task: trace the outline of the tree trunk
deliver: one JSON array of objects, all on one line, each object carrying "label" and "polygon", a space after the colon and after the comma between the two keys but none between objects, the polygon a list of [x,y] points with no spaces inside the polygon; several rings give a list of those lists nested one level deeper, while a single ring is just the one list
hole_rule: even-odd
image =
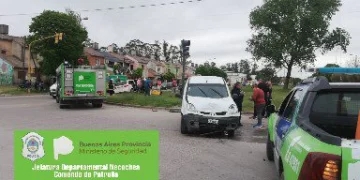
[{"label": "tree trunk", "polygon": [[291,61],[287,69],[287,74],[285,80],[285,81],[283,89],[288,89],[289,87],[290,80],[291,76],[292,67],[293,65],[292,61]]}]

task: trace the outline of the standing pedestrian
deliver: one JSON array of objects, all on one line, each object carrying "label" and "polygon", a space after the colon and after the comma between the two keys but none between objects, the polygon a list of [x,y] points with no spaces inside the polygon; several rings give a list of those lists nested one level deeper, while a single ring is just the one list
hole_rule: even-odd
[{"label": "standing pedestrian", "polygon": [[234,86],[232,90],[231,89],[232,98],[234,99],[234,103],[235,102],[239,112],[240,112],[239,121],[239,125],[240,127],[243,126],[241,122],[242,110],[242,105],[244,96],[244,92],[241,89],[241,85],[238,81]]},{"label": "standing pedestrian", "polygon": [[161,90],[161,87],[162,83],[160,79],[158,79],[157,82],[157,86],[158,90]]},{"label": "standing pedestrian", "polygon": [[258,123],[253,126],[253,128],[262,128],[262,120],[263,116],[262,113],[264,110],[266,102],[265,99],[263,90],[260,89],[256,83],[254,86],[253,92],[253,96],[252,94],[251,100],[254,101],[256,110]]},{"label": "standing pedestrian", "polygon": [[[269,91],[268,84],[266,83],[261,79],[259,79],[258,84],[258,88],[262,90],[264,93],[264,98],[266,102],[266,105],[268,101],[268,97]],[[262,112],[262,116],[265,117],[266,117],[265,114],[265,107]]]},{"label": "standing pedestrian", "polygon": [[174,95],[176,92],[177,82],[175,78],[174,78],[172,82],[172,88]]},{"label": "standing pedestrian", "polygon": [[108,86],[108,92],[110,95],[111,97],[114,93],[114,85],[112,80],[110,80]]}]

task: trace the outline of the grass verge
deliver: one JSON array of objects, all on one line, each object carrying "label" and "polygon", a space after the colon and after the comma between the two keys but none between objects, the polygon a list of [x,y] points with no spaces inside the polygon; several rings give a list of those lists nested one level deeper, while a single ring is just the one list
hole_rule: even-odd
[{"label": "grass verge", "polygon": [[[18,86],[0,86],[0,96],[3,95],[26,95],[28,94],[27,89],[21,88],[16,87]],[[32,90],[31,89],[30,94],[36,94],[47,93],[43,91],[41,92],[36,90]]]},{"label": "grass verge", "polygon": [[[125,104],[137,105],[144,106],[161,107],[165,107],[167,108],[177,106],[181,106],[181,100],[176,97],[170,92],[162,92],[164,93],[160,96],[144,96],[144,94],[136,93],[127,93],[117,94],[112,96],[108,96],[107,101],[107,102]],[[289,90],[283,90],[282,87],[278,86],[274,86],[273,89],[273,104],[277,105],[275,107],[279,107],[281,103],[287,94],[288,94]],[[243,88],[245,95],[243,105],[243,112],[253,112],[253,102],[249,100],[252,94],[252,90],[250,86],[248,86]]]},{"label": "grass verge", "polygon": [[140,93],[125,93],[117,94],[112,96],[108,96],[106,101],[108,102],[126,104],[137,105],[144,106],[161,107],[165,107],[167,108],[181,105],[181,100],[174,95],[170,92],[163,92],[163,94],[159,96],[145,96],[144,94]]}]

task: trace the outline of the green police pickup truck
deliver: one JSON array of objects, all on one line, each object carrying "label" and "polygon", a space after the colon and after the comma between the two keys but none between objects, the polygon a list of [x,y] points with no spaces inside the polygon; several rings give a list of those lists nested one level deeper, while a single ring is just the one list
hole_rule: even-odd
[{"label": "green police pickup truck", "polygon": [[360,141],[355,139],[356,129],[358,121],[358,115],[360,107],[360,83],[329,83],[325,77],[318,77],[311,79],[305,80],[288,94],[278,110],[273,105],[268,108],[270,114],[268,125],[268,138],[266,150],[268,159],[275,162],[275,166],[280,178],[288,180],[360,180]]},{"label": "green police pickup truck", "polygon": [[56,102],[59,103],[60,109],[73,104],[88,103],[92,103],[93,107],[101,108],[103,102],[106,97],[106,67],[102,65],[100,66],[90,66],[80,65],[76,67],[73,67],[67,63],[62,63],[56,70],[57,85],[56,96]]}]

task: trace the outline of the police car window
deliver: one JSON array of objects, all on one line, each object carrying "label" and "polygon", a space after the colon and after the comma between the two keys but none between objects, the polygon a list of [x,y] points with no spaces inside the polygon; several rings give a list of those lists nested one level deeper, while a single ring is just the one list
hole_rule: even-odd
[{"label": "police car window", "polygon": [[228,96],[228,90],[226,86],[221,84],[190,84],[188,88],[187,93],[188,96],[197,97],[218,98],[223,98]]},{"label": "police car window", "polygon": [[292,97],[293,91],[291,91],[286,97],[282,103],[279,109],[279,115],[282,115],[284,112],[286,106],[290,98]]},{"label": "police car window", "polygon": [[293,118],[295,114],[297,105],[298,105],[303,95],[303,92],[305,91],[299,90],[298,89],[290,100],[286,107],[284,111],[283,117],[290,121],[292,121]]},{"label": "police car window", "polygon": [[357,92],[346,92],[342,91],[344,92],[327,92],[319,93],[316,98],[313,104],[311,113],[322,114],[338,116],[357,116],[360,108],[360,94]]}]

